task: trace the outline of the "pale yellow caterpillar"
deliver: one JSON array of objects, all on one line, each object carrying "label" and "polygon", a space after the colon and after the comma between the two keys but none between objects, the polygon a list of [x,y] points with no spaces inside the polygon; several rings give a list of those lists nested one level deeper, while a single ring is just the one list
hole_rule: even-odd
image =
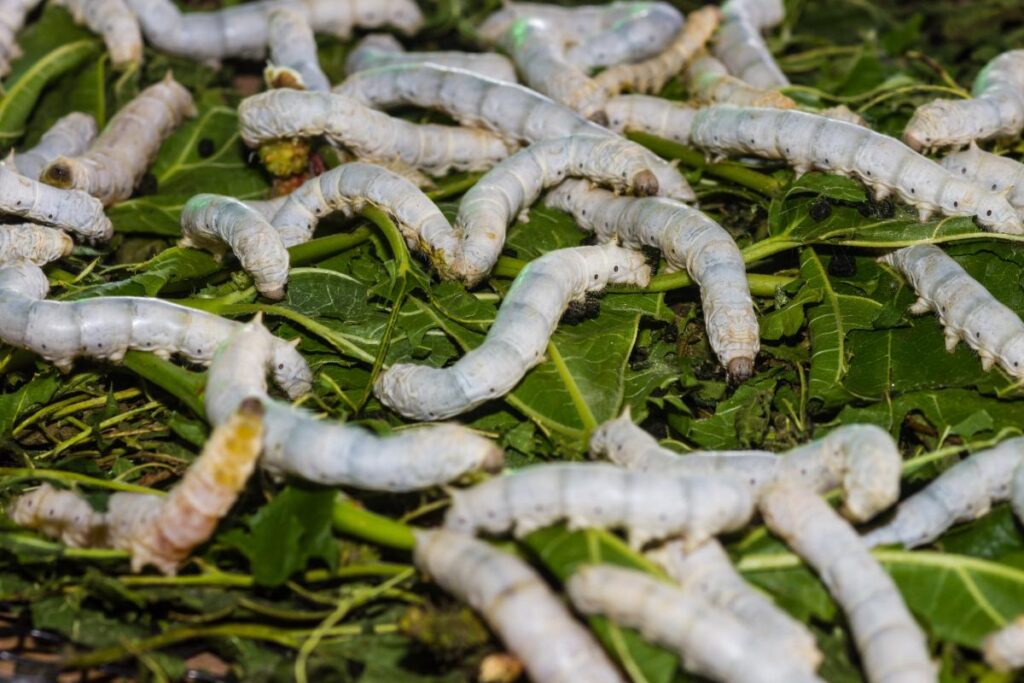
[{"label": "pale yellow caterpillar", "polygon": [[62,231],[34,224],[0,224],[0,266],[24,262],[28,262],[40,266],[59,259],[70,254],[74,246],[70,237]]},{"label": "pale yellow caterpillar", "polygon": [[102,36],[106,45],[113,66],[125,66],[131,64],[137,64],[142,61],[143,43],[139,22],[124,0],[60,0],[56,3],[65,7],[70,12],[76,23],[85,24],[88,28]]},{"label": "pale yellow caterpillar", "polygon": [[465,70],[490,78],[515,83],[517,80],[515,68],[510,60],[503,55],[488,52],[482,53],[449,51],[433,52],[407,52],[399,41],[390,34],[370,34],[360,40],[348,55],[346,62],[346,74],[394,64],[413,64],[428,63]]},{"label": "pale yellow caterpillar", "polygon": [[22,53],[17,41],[17,35],[24,25],[27,15],[39,4],[40,0],[0,0],[0,79],[10,72],[10,62],[19,57]]},{"label": "pale yellow caterpillar", "polygon": [[1018,616],[1013,622],[986,637],[982,645],[983,652],[986,663],[997,671],[1006,673],[1017,669],[1024,668],[1024,616]]},{"label": "pale yellow caterpillar", "polygon": [[95,119],[90,115],[77,112],[73,112],[59,119],[40,139],[36,146],[26,151],[14,155],[12,168],[22,175],[33,180],[38,179],[45,167],[59,156],[75,156],[84,152],[96,136],[97,126]]},{"label": "pale yellow caterpillar", "polygon": [[266,82],[272,87],[288,87],[318,91],[330,91],[330,82],[320,67],[315,39],[313,31],[302,12],[284,6],[270,11],[268,33],[270,61],[264,72]]},{"label": "pale yellow caterpillar", "polygon": [[109,240],[113,234],[113,226],[105,214],[101,202],[86,193],[76,190],[65,190],[51,187],[25,177],[15,172],[4,163],[0,163],[0,214],[21,217],[40,223],[53,226],[77,235],[90,242],[103,242]]}]

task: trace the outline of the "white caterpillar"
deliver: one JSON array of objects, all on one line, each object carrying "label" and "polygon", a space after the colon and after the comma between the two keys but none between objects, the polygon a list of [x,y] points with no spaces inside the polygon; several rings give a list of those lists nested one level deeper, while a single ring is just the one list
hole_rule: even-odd
[{"label": "white caterpillar", "polygon": [[391,25],[409,36],[423,26],[423,15],[413,0],[265,0],[243,4],[216,11],[181,13],[171,0],[126,0],[138,18],[147,41],[163,52],[203,61],[216,62],[231,57],[261,59],[265,56],[269,38],[269,15],[275,9],[286,7],[301,12],[316,33],[326,33],[342,38],[349,38],[354,27],[373,29]]},{"label": "white caterpillar", "polygon": [[257,290],[267,298],[277,300],[283,298],[288,276],[289,254],[279,234],[259,213],[233,198],[210,194],[199,194],[191,198],[185,205],[181,214],[182,238],[179,245],[187,247],[193,246],[208,250],[221,258],[228,248],[237,256],[243,269],[252,275]]},{"label": "white caterpillar", "polygon": [[102,36],[105,42],[113,66],[121,66],[141,63],[143,54],[143,43],[139,22],[123,0],[59,0],[58,4],[66,8],[78,24],[85,24],[88,28]]},{"label": "white caterpillar", "polygon": [[266,82],[272,87],[288,87],[325,92],[330,90],[330,82],[320,67],[314,33],[303,13],[287,6],[283,6],[269,12],[268,36],[270,59],[270,63],[266,68],[264,74]]},{"label": "white caterpillar", "polygon": [[0,224],[0,266],[25,262],[29,262],[40,266],[69,255],[73,248],[73,242],[67,234],[59,230],[33,224]]},{"label": "white caterpillar", "polygon": [[795,101],[776,90],[756,87],[737,77],[730,75],[725,65],[716,58],[705,55],[694,60],[687,69],[686,75],[689,92],[699,101],[710,104],[725,103],[743,106],[766,107],[789,109],[796,107]]},{"label": "white caterpillar", "polygon": [[10,72],[10,62],[19,57],[22,53],[17,41],[17,35],[24,25],[27,15],[39,4],[40,0],[0,0],[0,79]]},{"label": "white caterpillar", "polygon": [[890,253],[879,260],[902,273],[918,295],[918,299],[909,309],[910,314],[919,315],[932,311],[936,312],[944,328],[947,351],[952,352],[961,339],[965,341],[981,358],[983,368],[987,371],[996,363],[1009,375],[1017,379],[1024,379],[1024,322],[1009,308],[997,300],[955,261],[934,245],[920,244]]},{"label": "white caterpillar", "polygon": [[595,81],[611,96],[624,91],[643,93],[654,93],[660,91],[668,81],[682,70],[685,66],[706,44],[718,26],[721,14],[718,8],[713,6],[706,6],[688,15],[686,22],[666,49],[657,55],[645,61],[635,64],[621,64],[610,67],[596,76]]},{"label": "white caterpillar", "polygon": [[966,150],[951,153],[939,161],[942,166],[956,176],[973,180],[983,187],[993,192],[1006,193],[1007,200],[1018,210],[1024,210],[1024,164],[1007,157],[1001,156],[982,150],[972,141]]},{"label": "white caterpillar", "polygon": [[1000,630],[993,633],[986,637],[982,646],[984,657],[987,664],[997,671],[1007,673],[1016,669],[1024,668],[1024,616],[1018,616],[1014,621]]},{"label": "white caterpillar", "polygon": [[855,176],[874,189],[876,197],[883,198],[892,193],[916,208],[923,222],[936,212],[951,216],[975,216],[980,224],[989,230],[1014,234],[1024,233],[1020,217],[1004,196],[991,192],[974,182],[956,177],[938,164],[915,152],[898,140],[862,127],[810,113],[793,110],[743,108],[720,105],[699,110],[694,118],[689,137],[692,144],[714,155],[743,154],[785,160],[800,174],[813,168],[832,173]]},{"label": "white caterpillar", "polygon": [[[120,363],[128,349],[150,352],[164,359],[176,353],[195,363],[208,364],[218,346],[239,327],[238,323],[204,312],[157,299],[134,297],[105,297],[69,302],[44,301],[49,287],[45,274],[35,265],[22,263],[0,269],[0,338],[6,343],[33,351],[65,372],[69,371],[75,358],[83,356]],[[273,351],[274,381],[294,399],[311,389],[312,378],[308,365],[290,342],[275,338]]]},{"label": "white caterpillar", "polygon": [[[414,106],[443,111],[463,125],[482,128],[492,131],[511,143],[529,143],[577,134],[612,135],[610,131],[588,120],[577,113],[528,88],[487,78],[461,70],[441,67],[429,64],[405,64],[362,71],[351,75],[333,91],[352,97],[369,106],[379,108]],[[659,182],[660,194],[684,201],[694,200],[696,196],[677,169],[652,153],[644,150]]]},{"label": "white caterpillar", "polygon": [[20,217],[59,228],[78,235],[91,242],[101,242],[109,240],[113,234],[113,226],[105,214],[101,202],[81,191],[57,189],[20,175],[4,164],[0,162],[0,214]]},{"label": "white caterpillar", "polygon": [[135,187],[157,155],[162,143],[186,118],[197,114],[189,91],[174,80],[169,71],[163,81],[147,88],[118,112],[83,155],[57,157],[43,172],[42,177],[45,182],[62,188],[82,190],[99,199],[105,207],[130,197]]},{"label": "white caterpillar", "polygon": [[727,2],[722,8],[723,20],[714,44],[714,55],[723,62],[730,73],[753,86],[762,89],[775,89],[789,85],[789,81],[775,62],[761,34],[762,30],[779,24],[785,15],[782,0],[761,0],[753,1]]},{"label": "white caterpillar", "polygon": [[59,156],[74,156],[84,152],[96,136],[97,126],[95,119],[91,115],[74,112],[59,119],[40,139],[37,145],[29,150],[14,155],[12,167],[19,173],[32,180],[38,179],[45,167]]},{"label": "white caterpillar", "polygon": [[621,626],[638,629],[645,639],[679,653],[687,669],[711,680],[735,683],[808,683],[821,681],[805,663],[793,660],[777,650],[772,641],[761,638],[759,633],[698,594],[685,591],[643,572],[609,565],[588,565],[579,568],[566,584],[567,593],[576,609],[586,615],[602,614]]},{"label": "white caterpillar", "polygon": [[566,683],[571,680],[589,683],[624,683],[624,679],[586,628],[577,622],[540,576],[523,560],[470,537],[441,530],[417,531],[414,558],[416,566],[446,590],[478,611],[507,647],[524,665],[531,680],[537,683]]},{"label": "white caterpillar", "polygon": [[685,593],[701,596],[730,614],[774,648],[779,648],[781,654],[803,663],[811,670],[816,670],[823,659],[810,630],[772,602],[770,598],[748,584],[736,570],[722,546],[717,540],[711,539],[696,549],[688,552],[682,542],[673,541],[647,553],[648,557],[658,563]]},{"label": "white caterpillar", "polygon": [[277,362],[273,354],[274,339],[257,319],[237,332],[217,353],[209,372],[205,396],[206,412],[212,424],[219,424],[246,398],[254,397],[262,401],[265,409],[263,467],[277,473],[294,475],[324,485],[347,485],[365,489],[395,492],[417,490],[447,483],[475,470],[501,470],[503,453],[496,444],[460,425],[443,424],[406,429],[389,436],[379,437],[361,427],[317,419],[312,413],[271,399],[267,396],[266,373]]},{"label": "white caterpillar", "polygon": [[891,521],[867,534],[864,539],[869,546],[896,544],[911,548],[930,543],[955,524],[976,519],[988,513],[993,505],[1010,499],[1013,475],[1024,458],[1024,438],[1015,438],[1004,442],[993,448],[974,454],[947,470],[915,495],[900,503],[895,516]]},{"label": "white caterpillar", "polygon": [[869,127],[867,122],[862,116],[855,112],[845,105],[839,105],[820,110],[817,113],[822,116],[864,127]]},{"label": "white caterpillar", "polygon": [[360,159],[385,162],[399,160],[402,164],[436,176],[443,176],[453,170],[476,171],[489,169],[507,156],[513,148],[498,137],[484,130],[431,124],[415,124],[366,107],[352,98],[337,94],[280,89],[259,94],[243,100],[238,110],[242,138],[249,147],[280,138],[325,136],[331,143],[349,148]]},{"label": "white caterpillar", "polygon": [[119,492],[109,497],[106,513],[95,513],[87,501],[71,491],[59,491],[46,484],[36,490],[17,499],[11,508],[11,517],[19,525],[40,530],[47,535],[60,538],[65,544],[77,547],[110,547],[127,551],[131,556],[132,571],[137,572],[151,564],[165,574],[173,575],[194,549],[212,536],[218,524],[231,507],[254,469],[262,444],[262,407],[258,401],[247,401],[222,425],[213,431],[199,456],[165,498],[157,495]]},{"label": "white caterpillar", "polygon": [[515,68],[506,56],[495,53],[477,53],[452,51],[434,52],[406,52],[401,43],[391,34],[371,34],[360,40],[349,54],[346,61],[346,74],[351,74],[359,71],[396,64],[415,64],[428,63],[461,69],[493,79],[515,83],[517,80]]},{"label": "white caterpillar", "polygon": [[636,198],[618,197],[607,191],[595,188],[586,181],[566,181],[546,196],[546,206],[571,213],[580,227],[595,233],[601,242],[618,240],[624,247],[637,248],[646,245],[659,248],[673,270],[686,270],[700,287],[707,332],[710,344],[731,378],[740,382],[750,377],[759,347],[759,328],[748,286],[743,258],[732,237],[718,224],[699,211],[674,200],[659,198]]},{"label": "white caterpillar", "polygon": [[918,107],[902,133],[904,141],[913,148],[926,151],[947,146],[959,148],[975,140],[983,140],[996,137],[1017,138],[1024,127],[1024,50],[1013,50],[1001,54],[987,64],[977,76],[972,89],[972,99],[960,100],[948,100],[938,99]]},{"label": "white caterpillar", "polygon": [[685,144],[689,143],[690,132],[698,110],[674,101],[646,95],[620,95],[606,101],[605,109],[609,128],[617,132],[643,132]]},{"label": "white caterpillar", "polygon": [[638,472],[603,463],[552,463],[533,466],[451,493],[452,501],[445,519],[446,528],[463,533],[499,534],[512,529],[518,538],[562,520],[571,528],[621,528],[626,530],[630,546],[638,550],[649,542],[679,536],[689,548],[695,548],[713,536],[742,528],[751,518],[754,503],[749,487],[736,479],[712,476],[681,476],[659,472]]},{"label": "white caterpillar", "polygon": [[649,281],[650,271],[641,253],[606,244],[557,250],[546,254],[528,264],[515,279],[484,342],[447,369],[404,363],[395,364],[379,376],[374,387],[375,393],[384,404],[403,415],[417,420],[434,420],[456,415],[510,392],[530,369],[541,362],[549,340],[569,303],[583,298],[588,291],[598,291],[613,283],[643,286]]}]

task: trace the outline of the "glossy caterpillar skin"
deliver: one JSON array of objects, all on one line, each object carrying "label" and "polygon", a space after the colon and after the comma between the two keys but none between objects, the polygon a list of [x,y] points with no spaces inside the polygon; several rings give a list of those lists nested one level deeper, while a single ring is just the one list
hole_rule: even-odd
[{"label": "glossy caterpillar skin", "polygon": [[5,163],[0,163],[0,214],[22,217],[40,223],[53,226],[77,235],[90,242],[105,242],[113,236],[113,226],[105,214],[101,202],[86,193],[76,190],[71,191],[54,188],[18,174]]},{"label": "glossy caterpillar skin", "polygon": [[620,95],[610,99],[604,106],[609,128],[619,133],[630,132],[643,132],[685,144],[689,144],[690,132],[698,110],[674,101],[646,95]]},{"label": "glossy caterpillar skin", "polygon": [[816,670],[823,659],[813,635],[804,625],[792,617],[764,594],[747,583],[736,570],[724,549],[717,540],[712,539],[695,549],[688,552],[681,542],[673,541],[647,553],[648,557],[660,565],[684,592],[702,597],[730,614],[757,634],[759,638],[777,647],[786,658],[802,662],[811,670]]},{"label": "glossy caterpillar skin", "polygon": [[41,266],[69,255],[74,247],[71,237],[59,230],[29,223],[30,224],[0,224],[0,267],[25,262]]},{"label": "glossy caterpillar skin", "polygon": [[110,547],[127,551],[131,556],[132,572],[138,572],[148,565],[154,566],[166,575],[174,575],[194,549],[212,536],[218,524],[231,507],[253,471],[262,446],[262,406],[257,400],[245,401],[226,422],[212,432],[201,453],[166,498],[156,495],[119,492],[109,498],[106,513],[95,513],[87,501],[70,491],[59,491],[45,484],[37,490],[16,499],[11,511],[12,519],[21,526],[38,529],[74,547]]},{"label": "glossy caterpillar skin", "polygon": [[85,24],[89,29],[103,37],[113,65],[119,67],[142,62],[143,42],[139,22],[123,0],[59,0],[58,4],[66,8],[78,24]]},{"label": "glossy caterpillar skin", "polygon": [[10,62],[22,55],[22,51],[17,43],[17,35],[24,25],[27,15],[39,4],[41,0],[0,0],[0,79],[10,73]]},{"label": "glossy caterpillar skin", "polygon": [[515,67],[506,56],[495,53],[481,53],[450,51],[434,52],[407,52],[399,41],[390,34],[370,34],[360,40],[349,54],[346,61],[346,75],[374,68],[398,64],[419,64],[428,63],[465,70],[488,78],[515,83],[517,79]]},{"label": "glossy caterpillar skin", "polygon": [[784,7],[781,0],[732,0],[722,6],[723,20],[714,44],[714,54],[726,67],[730,73],[754,87],[767,90],[787,87],[790,83],[776,63],[760,32],[781,22],[784,17]]},{"label": "glossy caterpillar skin", "polygon": [[500,534],[512,529],[518,538],[565,519],[569,529],[590,528],[622,528],[626,530],[630,546],[639,551],[648,542],[679,536],[688,548],[695,548],[713,536],[741,528],[748,523],[753,512],[753,498],[748,487],[738,480],[712,476],[677,476],[659,472],[638,472],[603,463],[551,463],[532,466],[452,493],[452,501],[445,519],[445,528],[462,533]]},{"label": "glossy caterpillar skin", "polygon": [[352,98],[337,94],[279,89],[259,94],[243,100],[238,110],[242,138],[250,147],[279,138],[325,136],[332,144],[345,146],[362,160],[384,162],[398,160],[404,165],[437,176],[443,176],[454,170],[465,171],[487,170],[509,155],[513,148],[495,135],[482,130],[433,124],[414,124],[367,107]]},{"label": "glossy caterpillar skin", "polygon": [[939,99],[919,106],[903,131],[903,139],[912,148],[925,151],[946,147],[960,148],[975,140],[984,140],[997,137],[1017,138],[1024,127],[1024,50],[1013,50],[1001,54],[987,64],[977,76],[972,89],[972,99],[960,100]]},{"label": "glossy caterpillar skin", "polygon": [[1024,616],[1018,616],[1013,622],[986,637],[982,645],[983,652],[986,663],[997,671],[1005,673],[1024,667]]},{"label": "glossy caterpillar skin", "polygon": [[317,53],[317,48],[313,31],[302,12],[283,5],[269,13],[268,37],[270,61],[264,72],[265,79],[270,87],[286,87],[325,92],[330,90],[330,83],[320,66]]},{"label": "glossy caterpillar skin", "polygon": [[916,494],[900,503],[892,520],[868,533],[863,539],[868,546],[896,544],[911,548],[930,543],[955,524],[976,519],[988,513],[993,505],[1011,499],[1013,477],[1024,458],[1024,437],[1006,440],[992,448],[971,455],[947,470]]},{"label": "glossy caterpillar skin", "polygon": [[934,245],[920,244],[893,252],[878,260],[899,271],[918,294],[918,299],[908,311],[915,316],[935,311],[944,328],[947,351],[952,352],[961,339],[965,341],[981,358],[983,368],[987,371],[996,363],[1009,375],[1016,379],[1024,379],[1024,322],[1010,309],[997,300],[955,261]]},{"label": "glossy caterpillar skin", "polygon": [[950,153],[938,162],[954,175],[976,181],[980,185],[993,192],[1006,193],[1007,200],[1018,210],[1024,210],[1024,164],[1010,158],[990,153],[981,149],[972,141],[966,150]]},{"label": "glossy caterpillar skin", "polygon": [[569,303],[583,298],[588,291],[599,291],[609,284],[628,284],[643,286],[649,281],[650,270],[641,253],[608,244],[563,249],[550,252],[531,262],[519,273],[505,297],[484,342],[446,369],[406,363],[395,364],[379,376],[373,390],[383,403],[404,416],[419,420],[437,420],[457,415],[510,392],[530,369],[541,362],[549,340]]},{"label": "glossy caterpillar skin", "polygon": [[893,580],[868,550],[854,529],[814,492],[800,485],[774,485],[761,497],[760,510],[769,529],[783,540],[814,569],[835,600],[844,610],[869,681],[873,683],[934,683],[938,680],[936,668],[931,660],[924,633],[914,620]]},{"label": "glossy caterpillar skin", "polygon": [[575,620],[563,603],[551,590],[543,579],[523,560],[470,537],[442,530],[415,531],[414,561],[417,567],[445,589],[480,613],[509,650],[522,662],[531,680],[537,683],[567,683],[572,680],[590,683],[624,683],[624,679],[588,630]]},{"label": "glossy caterpillar skin", "polygon": [[898,447],[887,432],[873,425],[848,425],[837,428],[823,438],[797,447],[779,456],[767,451],[696,452],[681,455],[660,446],[655,438],[631,421],[629,412],[598,427],[591,436],[590,450],[593,455],[604,455],[616,464],[639,471],[663,471],[683,474],[729,476],[737,478],[750,486],[756,496],[770,486],[779,483],[797,484],[820,494],[841,486],[844,493],[844,514],[857,521],[867,521],[898,500],[902,460]]},{"label": "glossy caterpillar skin", "polygon": [[689,137],[691,143],[714,155],[742,154],[785,160],[800,174],[813,169],[856,177],[874,189],[876,198],[883,198],[892,193],[918,210],[919,217],[923,222],[936,212],[950,216],[975,216],[978,222],[988,230],[1013,234],[1024,234],[1020,216],[1003,196],[988,191],[974,182],[956,177],[938,164],[917,153],[897,140],[863,127],[801,111],[735,107],[720,105],[699,110],[695,115]]},{"label": "glossy caterpillar skin", "polygon": [[[209,364],[216,348],[241,325],[218,316],[157,299],[138,297],[106,297],[68,302],[43,301],[49,287],[46,276],[36,265],[23,264],[0,268],[0,338],[4,342],[36,353],[65,372],[69,371],[75,358],[84,357],[120,362],[128,350],[148,351],[162,358],[178,354],[195,363]],[[291,343],[275,338],[273,349],[275,382],[293,398],[306,394],[311,386],[312,378],[308,365]]]},{"label": "glossy caterpillar skin", "polygon": [[582,566],[567,582],[566,588],[571,601],[577,610],[588,615],[604,615],[620,626],[638,629],[646,640],[668,648],[680,654],[686,669],[714,681],[737,683],[822,683],[809,667],[784,655],[755,631],[697,593],[685,591],[643,572],[605,564]]},{"label": "glossy caterpillar skin", "polygon": [[[366,70],[351,75],[333,91],[350,96],[371,107],[382,108],[413,106],[441,110],[463,125],[482,128],[494,132],[510,143],[529,143],[577,134],[612,135],[611,131],[588,120],[576,112],[534,91],[515,84],[498,81],[460,70],[427,64],[405,64]],[[661,195],[685,201],[692,201],[697,197],[677,169],[656,155],[644,150],[657,177]]]},{"label": "glossy caterpillar skin", "polygon": [[373,29],[391,25],[408,36],[418,31],[424,21],[422,14],[413,0],[261,0],[215,11],[182,13],[170,0],[126,0],[138,18],[147,41],[162,52],[212,63],[231,57],[262,59],[266,54],[269,37],[269,16],[272,10],[284,7],[300,11],[316,33],[326,33],[342,38],[349,38],[354,27]]},{"label": "glossy caterpillar skin", "polygon": [[75,156],[84,152],[97,135],[97,124],[92,116],[77,112],[73,112],[59,119],[40,139],[36,146],[25,152],[14,154],[12,168],[22,175],[32,180],[37,180],[46,166],[59,156]]},{"label": "glossy caterpillar skin", "polygon": [[193,246],[210,251],[220,258],[228,249],[237,256],[243,269],[252,275],[257,290],[269,299],[279,300],[284,297],[289,268],[289,254],[278,232],[257,212],[234,198],[210,194],[198,194],[188,200],[181,213],[182,238],[179,243],[183,247]]},{"label": "glossy caterpillar skin", "polygon": [[570,213],[581,228],[595,233],[601,242],[617,241],[630,249],[645,245],[659,248],[673,270],[686,270],[701,289],[701,298],[710,345],[733,380],[744,381],[752,375],[754,361],[759,349],[759,328],[748,286],[742,255],[731,236],[718,224],[699,211],[674,200],[659,198],[637,198],[619,197],[583,181],[565,181],[545,197],[546,206]]},{"label": "glossy caterpillar skin", "polygon": [[81,190],[99,199],[106,207],[130,197],[135,187],[155,158],[163,141],[187,118],[196,115],[194,102],[188,90],[176,82],[169,71],[163,81],[145,89],[115,115],[85,153],[75,156],[61,156],[50,163],[41,176],[44,182],[61,188]]},{"label": "glossy caterpillar skin", "polygon": [[347,485],[369,490],[399,492],[417,490],[448,483],[470,472],[478,470],[501,470],[503,453],[496,444],[460,425],[442,424],[405,429],[388,436],[378,436],[360,427],[317,418],[307,411],[268,398],[265,372],[274,369],[273,345],[275,340],[257,319],[233,335],[218,351],[209,371],[205,399],[207,414],[212,424],[220,424],[233,409],[247,398],[258,398],[265,407],[262,466],[274,473],[294,475],[322,485]]},{"label": "glossy caterpillar skin", "polygon": [[686,74],[689,92],[700,101],[708,104],[721,103],[742,106],[765,107],[788,109],[794,108],[796,104],[793,100],[774,89],[756,87],[731,74],[723,63],[713,57],[705,55],[694,60],[687,69]]}]

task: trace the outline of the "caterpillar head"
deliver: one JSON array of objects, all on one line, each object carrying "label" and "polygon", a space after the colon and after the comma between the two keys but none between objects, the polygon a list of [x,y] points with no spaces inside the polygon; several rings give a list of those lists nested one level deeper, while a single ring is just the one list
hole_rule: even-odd
[{"label": "caterpillar head", "polygon": [[388,7],[386,23],[397,28],[406,35],[413,35],[423,26],[424,20],[422,13],[416,3],[409,0],[400,0],[388,3],[385,3]]},{"label": "caterpillar head", "polygon": [[868,520],[897,501],[899,496],[902,459],[896,443],[886,431],[874,425],[863,424],[843,427],[825,437],[823,447],[839,456],[840,467],[844,470],[842,475],[844,494],[843,513],[849,518],[859,522]]},{"label": "caterpillar head", "polygon": [[993,232],[1011,234],[1024,234],[1024,224],[1016,209],[1007,201],[1007,190],[1001,193],[987,193],[980,197],[977,203],[976,219],[979,224],[987,230]]},{"label": "caterpillar head", "polygon": [[1010,375],[1016,379],[1020,380],[1024,380],[1024,334],[1017,334],[999,350],[998,355],[1000,366]]},{"label": "caterpillar head", "polygon": [[592,434],[589,443],[589,454],[595,458],[605,456],[613,463],[624,466],[628,466],[628,450],[625,445],[639,433],[645,436],[649,436],[643,430],[633,423],[629,406],[627,405],[619,417],[605,422],[597,427]]},{"label": "caterpillar head", "polygon": [[651,269],[644,254],[639,251],[625,249],[610,243],[602,247],[610,251],[608,267],[608,284],[623,284],[644,287],[649,284],[651,276]]},{"label": "caterpillar head", "polygon": [[279,340],[275,345],[271,360],[273,364],[271,370],[275,383],[288,394],[289,398],[296,399],[309,392],[312,387],[313,377],[311,369],[301,354],[297,351],[297,346],[300,340],[297,338],[291,342],[286,343]]},{"label": "caterpillar head", "polygon": [[62,156],[59,156],[46,167],[41,175],[40,180],[49,185],[63,189],[73,189],[80,186],[84,174],[81,162],[75,159]]},{"label": "caterpillar head", "polygon": [[968,144],[972,138],[973,122],[964,120],[963,112],[958,103],[947,100],[937,100],[918,107],[904,130],[903,141],[914,150],[920,152],[927,152],[933,149],[951,146],[958,147]]}]

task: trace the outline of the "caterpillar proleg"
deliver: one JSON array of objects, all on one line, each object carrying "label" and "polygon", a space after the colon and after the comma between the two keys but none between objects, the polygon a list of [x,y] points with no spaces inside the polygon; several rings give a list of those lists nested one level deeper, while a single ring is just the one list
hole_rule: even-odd
[{"label": "caterpillar proleg", "polygon": [[559,683],[575,680],[591,683],[624,683],[624,679],[586,628],[577,622],[540,576],[523,560],[471,537],[442,530],[416,531],[414,558],[416,566],[446,590],[479,612],[512,653],[522,662],[534,683]]},{"label": "caterpillar proleg", "polygon": [[998,672],[1009,672],[1017,669],[1024,668],[1024,616],[1018,616],[1013,622],[986,637],[982,645],[983,652],[986,663]]},{"label": "caterpillar proleg", "polygon": [[270,61],[264,72],[265,79],[270,87],[289,87],[325,92],[330,90],[330,82],[320,67],[315,39],[312,30],[303,13],[286,6],[273,9],[269,14],[268,36]]},{"label": "caterpillar proleg", "polygon": [[643,286],[649,281],[650,271],[641,253],[606,244],[557,250],[548,253],[528,264],[515,279],[484,342],[446,369],[405,363],[395,364],[379,376],[374,387],[375,393],[384,404],[403,415],[418,420],[441,419],[462,413],[511,391],[530,369],[541,362],[549,340],[569,302],[583,298],[588,291],[598,291],[613,283]]},{"label": "caterpillar proleg", "polygon": [[0,0],[0,79],[10,72],[10,62],[21,56],[22,52],[17,42],[17,35],[24,25],[27,15],[39,4],[41,0]]},{"label": "caterpillar proleg", "polygon": [[0,224],[0,266],[28,261],[39,266],[59,259],[70,254],[73,248],[73,242],[67,234],[59,230],[33,224]]},{"label": "caterpillar proleg", "polygon": [[54,188],[18,174],[4,163],[0,163],[0,214],[22,217],[71,232],[91,242],[103,242],[109,240],[113,233],[113,226],[105,214],[101,202],[85,193],[77,190],[65,190]]},{"label": "caterpillar proleg", "polygon": [[774,89],[761,88],[751,85],[745,81],[730,74],[724,64],[717,59],[705,55],[694,60],[686,70],[688,89],[695,98],[704,103],[726,103],[741,106],[767,107],[789,109],[797,106],[793,100]]},{"label": "caterpillar proleg", "polygon": [[143,43],[139,22],[123,0],[59,0],[58,4],[68,9],[77,24],[85,24],[88,28],[102,36],[106,45],[112,64],[118,66],[141,63],[142,59]]},{"label": "caterpillar proleg", "polygon": [[1024,210],[1024,164],[1008,157],[1001,156],[982,150],[972,141],[966,150],[950,153],[938,162],[954,175],[972,180],[992,192],[1005,193],[1009,203],[1019,210]]},{"label": "caterpillar proleg", "polygon": [[515,67],[506,56],[495,53],[480,53],[451,51],[437,52],[406,52],[401,43],[390,34],[371,34],[360,40],[349,54],[346,61],[346,73],[351,74],[359,71],[396,64],[417,64],[428,63],[461,69],[494,79],[513,83],[517,81]]},{"label": "caterpillar proleg", "polygon": [[784,16],[784,7],[781,0],[750,1],[728,2],[722,7],[723,21],[714,43],[713,53],[726,67],[731,74],[755,87],[768,90],[788,86],[789,81],[775,62],[761,34],[762,30],[780,23]]},{"label": "caterpillar proleg", "polygon": [[14,155],[13,168],[19,173],[32,180],[37,180],[46,166],[59,156],[75,156],[84,152],[96,136],[97,124],[92,116],[77,112],[73,112],[59,119],[40,139],[37,145],[29,150]]}]

